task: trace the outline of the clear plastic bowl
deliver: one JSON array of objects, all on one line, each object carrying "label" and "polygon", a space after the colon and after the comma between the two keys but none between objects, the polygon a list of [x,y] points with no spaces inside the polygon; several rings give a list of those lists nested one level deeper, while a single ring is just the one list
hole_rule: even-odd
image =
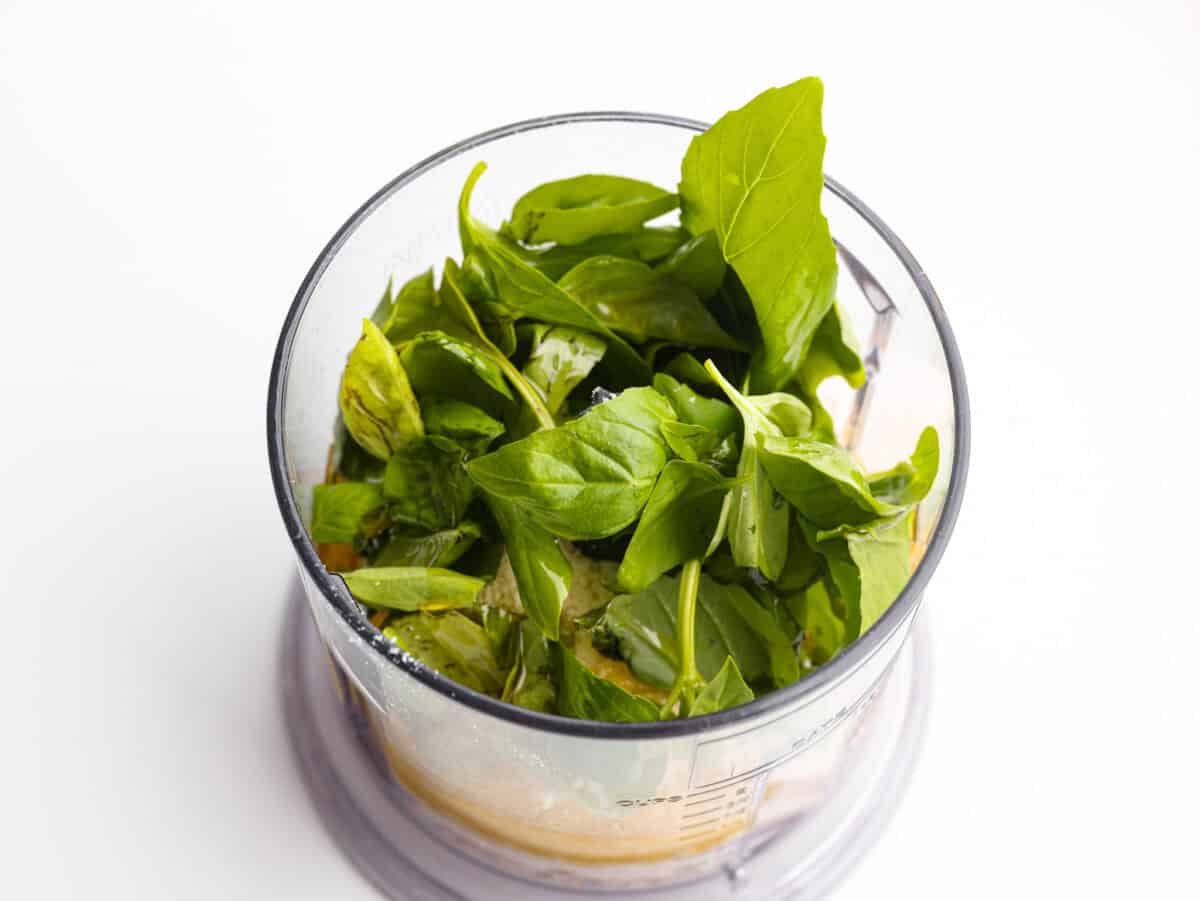
[{"label": "clear plastic bowl", "polygon": [[[633,724],[581,721],[527,711],[466,689],[402,654],[372,626],[340,580],[326,572],[306,531],[313,487],[325,478],[344,360],[389,276],[403,279],[460,252],[455,211],[458,194],[470,168],[481,158],[490,165],[473,196],[473,213],[484,221],[498,224],[518,195],[540,182],[589,171],[622,174],[665,185],[675,184],[688,142],[704,124],[665,116],[624,113],[585,113],[525,121],[472,137],[425,160],[383,187],[342,226],[308,272],[284,324],[270,378],[268,424],[270,469],[311,614],[364,735],[420,814],[423,830],[446,837],[470,862],[523,884],[577,891],[628,891],[695,880],[723,868],[733,873],[751,848],[815,811],[853,775],[855,741],[868,741],[871,700],[880,694],[910,632],[922,595],[948,541],[961,500],[968,461],[968,409],[962,365],[945,314],[926,276],[897,237],[851,193],[828,178],[822,202],[840,251],[838,294],[861,338],[869,379],[856,393],[839,380],[828,380],[820,390],[844,437],[867,467],[880,470],[907,456],[924,425],[937,427],[943,448],[936,485],[919,509],[916,568],[905,590],[883,617],[844,652],[800,682],[740,707],[696,719]],[[324,771],[336,777],[338,760],[331,760]]]}]

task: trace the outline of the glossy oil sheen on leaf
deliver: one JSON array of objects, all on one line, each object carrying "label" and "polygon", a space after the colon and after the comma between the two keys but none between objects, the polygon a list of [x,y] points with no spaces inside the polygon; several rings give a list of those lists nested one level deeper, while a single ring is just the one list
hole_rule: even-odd
[{"label": "glossy oil sheen on leaf", "polygon": [[623,177],[606,175],[582,175],[542,184],[519,198],[514,206],[508,229],[517,239],[534,244],[549,242],[572,245],[600,236],[633,232],[645,222],[675,209],[678,204],[678,196],[646,182]]},{"label": "glossy oil sheen on leaf", "polygon": [[727,657],[724,664],[713,679],[709,681],[697,697],[689,712],[689,716],[699,716],[717,712],[750,702],[754,699],[754,693],[745,683],[732,657]]},{"label": "glossy oil sheen on leaf", "polygon": [[424,434],[420,410],[406,373],[395,350],[377,326],[369,320],[364,320],[362,336],[351,352],[342,379],[339,392],[339,404],[344,425],[360,447],[379,459],[385,460],[394,452]]},{"label": "glossy oil sheen on leaf", "polygon": [[461,684],[476,691],[498,697],[503,683],[503,677],[495,659],[488,637],[480,626],[461,614],[451,613],[436,616],[423,613],[393,620],[383,631],[384,636],[397,644],[422,663]]},{"label": "glossy oil sheen on leaf", "polygon": [[489,495],[507,501],[524,515],[555,535],[572,540],[600,539],[621,531],[638,517],[670,452],[659,430],[660,422],[676,418],[668,401],[651,388],[631,388],[558,428],[540,431],[467,463],[470,475]]},{"label": "glossy oil sheen on leaf", "polygon": [[341,574],[350,592],[359,601],[373,607],[411,612],[423,609],[440,609],[470,607],[484,584],[482,580],[445,569],[421,567],[369,567]]},{"label": "glossy oil sheen on leaf", "polygon": [[652,339],[661,339],[675,344],[703,346],[739,350],[743,346],[725,333],[690,287],[638,261],[612,257],[594,257],[579,264],[560,279],[559,286],[595,315],[605,326],[639,343]]},{"label": "glossy oil sheen on leaf", "polygon": [[559,635],[561,610],[572,581],[572,569],[553,535],[543,527],[525,517],[511,502],[499,497],[488,497],[488,504],[505,539],[507,555],[515,577],[523,609],[548,638],[557,639]]},{"label": "glossy oil sheen on leaf", "polygon": [[314,542],[331,543],[351,543],[358,534],[362,518],[382,504],[382,494],[376,484],[353,482],[337,483],[316,485],[313,490],[312,538]]},{"label": "glossy oil sheen on leaf", "polygon": [[721,246],[715,232],[710,230],[693,238],[677,249],[657,267],[658,271],[687,286],[703,301],[711,297],[721,288],[727,269],[727,265],[721,251]]},{"label": "glossy oil sheen on leaf", "polygon": [[559,661],[559,680],[558,703],[559,713],[571,717],[612,722],[651,722],[658,720],[658,710],[655,704],[645,699],[629,693],[616,684],[593,673],[577,659],[570,650],[560,645],[554,645]]},{"label": "glossy oil sheen on leaf", "polygon": [[813,336],[831,306],[836,282],[836,251],[820,203],[823,184],[822,165],[825,141],[821,126],[822,83],[817,78],[807,78],[782,88],[769,89],[740,109],[728,113],[690,143],[681,171],[682,222],[695,235],[713,229],[720,239],[723,256],[740,278],[754,307],[764,346],[753,362],[751,388],[756,393],[778,390],[790,382],[799,370]]},{"label": "glossy oil sheen on leaf", "polygon": [[434,530],[452,527],[460,522],[474,497],[474,485],[464,467],[465,451],[452,440],[436,436],[429,436],[398,451],[389,459],[383,480],[383,494],[390,500],[389,513],[393,521]]}]

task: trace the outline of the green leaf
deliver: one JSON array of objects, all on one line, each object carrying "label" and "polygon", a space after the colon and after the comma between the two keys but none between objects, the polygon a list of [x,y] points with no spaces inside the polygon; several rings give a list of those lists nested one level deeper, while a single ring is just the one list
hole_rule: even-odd
[{"label": "green leaf", "polygon": [[378,485],[356,482],[343,482],[335,484],[319,484],[314,487],[311,535],[314,542],[327,543],[351,543],[357,535],[363,517],[381,505],[382,498]]},{"label": "green leaf", "polygon": [[705,687],[697,697],[689,713],[690,716],[699,716],[717,712],[747,703],[754,699],[754,694],[744,681],[732,657],[727,657],[719,672]]},{"label": "green leaf", "polygon": [[558,283],[563,290],[589,310],[607,327],[628,337],[636,343],[643,343],[649,339],[662,339],[673,343],[741,350],[743,346],[724,332],[694,292],[683,283],[638,261],[608,256],[588,259],[569,271]]},{"label": "green leaf", "polygon": [[688,462],[706,463],[726,475],[732,475],[736,468],[739,455],[737,436],[734,432],[721,433],[701,425],[675,421],[661,423],[660,430],[669,447],[679,457]]},{"label": "green leaf", "polygon": [[399,567],[369,567],[342,574],[349,591],[357,600],[372,607],[411,612],[422,609],[439,609],[468,607],[472,605],[484,581],[445,569],[426,567],[403,566]]},{"label": "green leaf", "polygon": [[389,275],[383,294],[371,316],[371,321],[382,330],[388,319],[391,313],[395,300],[393,289],[393,278]]},{"label": "green leaf", "polygon": [[740,109],[727,113],[705,132],[693,138],[683,162],[680,188],[683,225],[696,235],[714,229],[721,242],[722,254],[744,284],[755,311],[764,346],[752,364],[751,388],[757,393],[781,389],[796,376],[818,326],[832,305],[837,271],[835,248],[820,203],[823,184],[822,165],[825,141],[821,126],[822,85],[819,79],[807,78],[782,88],[769,89]]},{"label": "green leaf", "polygon": [[422,400],[422,410],[426,434],[433,436],[442,436],[452,440],[466,449],[469,455],[477,455],[484,452],[493,441],[505,432],[504,425],[475,406],[452,398],[427,397]]},{"label": "green leaf", "polygon": [[530,248],[514,245],[522,259],[555,283],[568,271],[585,260],[597,256],[615,256],[653,264],[666,258],[691,238],[686,231],[678,227],[643,227],[630,234],[600,236],[576,245],[555,244],[546,247]]},{"label": "green leaf", "polygon": [[605,343],[598,337],[585,331],[566,327],[538,324],[533,327],[530,353],[522,371],[527,379],[541,394],[550,413],[557,414],[561,409],[568,395],[591,371],[604,355],[606,348]]},{"label": "green leaf", "polygon": [[678,204],[678,196],[651,184],[623,177],[603,175],[582,175],[542,184],[520,197],[514,206],[508,229],[516,239],[535,244],[550,242],[576,244],[598,236],[633,232],[645,222],[675,209]]},{"label": "green leaf", "polygon": [[600,539],[621,531],[637,518],[668,458],[668,448],[659,430],[660,422],[676,418],[667,400],[651,388],[631,388],[558,428],[540,431],[467,463],[468,473],[490,496],[508,501],[523,515],[555,535],[572,540]]},{"label": "green leaf", "polygon": [[814,665],[820,666],[832,659],[847,643],[846,626],[833,607],[833,598],[825,581],[818,580],[800,592],[787,596],[785,600],[803,634],[802,649]]},{"label": "green leaf", "polygon": [[339,392],[339,404],[344,425],[359,446],[377,458],[385,460],[394,452],[423,435],[421,413],[405,371],[395,350],[377,326],[369,320],[364,320],[362,336],[351,352],[342,379]]},{"label": "green leaf", "polygon": [[940,458],[938,435],[935,429],[928,427],[922,431],[915,449],[909,460],[898,464],[887,471],[870,475],[868,481],[872,495],[879,501],[897,506],[917,504],[925,498],[937,476]]},{"label": "green leaf", "polygon": [[806,518],[821,527],[834,527],[850,524],[862,524],[879,517],[893,515],[899,511],[900,507],[875,499],[866,477],[849,453],[842,448],[806,438],[772,436],[765,434],[758,437],[760,457],[774,488]]},{"label": "green leaf", "polygon": [[799,380],[814,391],[821,382],[832,376],[841,376],[854,389],[861,387],[865,381],[865,371],[849,321],[839,303],[835,301],[819,325],[799,373]]},{"label": "green leaf", "polygon": [[491,273],[499,300],[516,314],[537,319],[550,324],[569,326],[604,335],[608,341],[610,352],[641,383],[649,382],[651,372],[636,351],[603,324],[588,310],[524,259],[520,246],[480,223],[470,215],[469,206],[474,186],[487,166],[481,162],[473,169],[464,186],[459,203],[459,227],[464,254],[475,253]]},{"label": "green leaf", "polygon": [[737,431],[741,425],[741,420],[736,410],[725,402],[702,396],[664,372],[654,374],[653,387],[669,400],[680,422],[703,426],[721,434]]},{"label": "green leaf", "polygon": [[513,646],[518,624],[518,616],[510,611],[503,608],[482,603],[479,607],[482,628],[487,636],[496,660],[502,669],[509,669],[513,664],[515,655]]},{"label": "green leaf", "polygon": [[364,450],[350,435],[339,415],[335,429],[334,455],[337,461],[336,472],[348,481],[378,483],[382,481],[385,462]]},{"label": "green leaf", "polygon": [[426,534],[411,535],[393,534],[371,561],[374,566],[416,566],[445,568],[455,563],[482,535],[479,525],[468,521],[454,527]]},{"label": "green leaf", "polygon": [[560,645],[554,645],[559,664],[558,713],[564,716],[609,722],[649,722],[658,720],[658,709],[652,702],[631,694],[616,684],[593,673],[577,659],[571,651]]},{"label": "green leaf", "polygon": [[572,569],[552,533],[523,515],[515,505],[502,498],[493,496],[488,498],[488,504],[505,539],[507,555],[515,577],[523,609],[548,638],[557,639],[559,635],[561,610],[572,581]]},{"label": "green leaf", "polygon": [[516,642],[515,659],[505,684],[502,699],[517,706],[548,713],[556,712],[556,687],[554,681],[554,663],[552,647],[535,623],[527,619],[520,622],[515,631]]},{"label": "green leaf", "polygon": [[630,592],[642,591],[667,571],[690,559],[702,557],[713,536],[723,501],[732,483],[709,465],[672,459],[663,469],[641,516],[618,571],[618,580],[623,590]]},{"label": "green leaf", "polygon": [[692,354],[688,352],[681,352],[668,362],[662,371],[694,389],[705,390],[710,390],[716,387],[713,381],[698,359]]},{"label": "green leaf", "polygon": [[658,271],[687,286],[702,300],[714,296],[722,285],[727,268],[719,240],[714,232],[710,230],[693,238],[678,248],[657,267]]},{"label": "green leaf", "polygon": [[394,620],[382,631],[384,635],[422,663],[472,690],[495,696],[499,695],[503,684],[503,677],[495,659],[487,636],[480,626],[461,614],[449,613],[438,616],[423,613]]},{"label": "green leaf", "polygon": [[438,362],[429,362],[440,353],[471,372],[494,392],[510,400],[515,400],[501,368],[485,350],[465,339],[440,331],[420,332],[400,348],[400,359],[421,393],[438,394],[436,377],[426,373],[439,371]]},{"label": "green leaf", "polygon": [[383,494],[392,502],[388,510],[393,521],[434,530],[452,527],[460,522],[474,497],[474,486],[464,467],[465,451],[452,440],[436,436],[430,436],[400,450],[389,459],[383,480]]},{"label": "green leaf", "polygon": [[435,330],[455,332],[459,325],[435,288],[434,275],[432,267],[401,286],[390,308],[388,317],[381,326],[383,333],[394,344],[411,338],[421,332]]}]

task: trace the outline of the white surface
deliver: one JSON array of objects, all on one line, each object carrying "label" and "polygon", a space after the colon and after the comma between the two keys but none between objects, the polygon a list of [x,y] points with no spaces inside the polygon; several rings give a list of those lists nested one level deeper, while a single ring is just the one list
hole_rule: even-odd
[{"label": "white surface", "polygon": [[3,895],[46,898],[375,897],[322,834],[294,774],[274,700],[274,643],[291,556],[268,485],[262,419],[269,359],[284,312],[305,269],[336,226],[371,190],[416,159],[480,128],[554,110],[629,107],[711,118],[770,84],[817,72],[827,80],[828,169],[861,195],[909,242],[943,296],[966,358],[974,411],[972,476],[957,535],[930,592],[937,655],[935,704],[926,755],[899,818],[838,898],[1193,897],[1200,640],[1194,543],[1198,208],[1200,204],[1200,15],[1194,2],[1016,2],[984,8],[974,4],[726,4],[721,12],[653,4],[572,5],[486,4],[476,17],[462,4],[294,7],[290,5],[0,4],[0,381],[5,415],[0,536],[5,574],[5,682]]}]

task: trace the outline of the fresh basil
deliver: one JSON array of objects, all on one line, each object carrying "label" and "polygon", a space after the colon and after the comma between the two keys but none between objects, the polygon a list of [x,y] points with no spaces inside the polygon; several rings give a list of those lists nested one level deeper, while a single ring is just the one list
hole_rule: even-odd
[{"label": "fresh basil", "polygon": [[715,233],[710,230],[693,238],[678,248],[657,267],[658,271],[685,285],[702,300],[712,297],[721,288],[727,269],[727,264],[722,254],[720,242]]},{"label": "fresh basil", "polygon": [[471,455],[477,455],[486,451],[490,444],[505,433],[505,426],[477,407],[452,398],[428,397],[422,400],[422,411],[426,433],[431,436],[441,436],[452,440],[463,448]]},{"label": "fresh basil", "polygon": [[353,482],[334,483],[314,486],[311,535],[314,541],[329,543],[350,543],[355,539],[363,518],[382,504],[382,496],[379,488],[376,484]]},{"label": "fresh basil", "polygon": [[410,611],[471,607],[485,582],[450,570],[428,567],[401,566],[364,568],[341,574],[353,598],[369,606],[391,610]]},{"label": "fresh basil", "polygon": [[834,608],[835,596],[826,580],[818,580],[799,593],[788,596],[785,600],[802,633],[801,648],[814,666],[823,665],[839,653],[846,643],[846,625]]},{"label": "fresh basil", "polygon": [[572,581],[572,568],[551,532],[522,514],[515,504],[499,496],[490,496],[488,505],[496,520],[504,537],[508,558],[514,574],[523,609],[548,638],[557,639],[559,635],[561,610]]},{"label": "fresh basil", "polygon": [[747,703],[754,699],[754,693],[745,683],[733,658],[728,656],[721,668],[713,679],[709,681],[697,697],[689,712],[690,716],[699,716],[717,712]]},{"label": "fresh basil", "polygon": [[480,527],[475,523],[467,521],[453,527],[425,534],[393,534],[372,559],[372,566],[416,566],[445,568],[451,566],[462,557],[481,536]]},{"label": "fresh basil", "polygon": [[583,261],[598,256],[615,256],[655,264],[665,259],[690,240],[691,236],[680,227],[644,227],[628,234],[600,236],[575,245],[556,244],[535,248],[513,245],[523,260],[555,283],[567,272]]},{"label": "fresh basil", "polygon": [[658,709],[652,702],[628,692],[614,683],[595,674],[580,662],[572,651],[561,645],[556,645],[559,683],[558,698],[558,713],[572,717],[613,722],[650,722],[658,719]]},{"label": "fresh basil", "polygon": [[535,623],[530,620],[523,620],[515,629],[514,662],[505,683],[502,699],[515,705],[542,712],[555,713],[557,691],[554,681],[555,666],[552,647]]},{"label": "fresh basil", "polygon": [[877,500],[891,505],[904,506],[918,503],[926,497],[938,473],[940,456],[937,432],[930,426],[922,431],[915,449],[909,460],[900,463],[887,471],[870,475],[867,479],[872,496]]},{"label": "fresh basil", "polygon": [[550,413],[557,414],[562,408],[569,394],[592,370],[605,354],[606,346],[600,338],[585,331],[559,326],[536,325],[531,330],[529,355],[522,370],[525,376],[540,392]]},{"label": "fresh basil", "polygon": [[389,513],[394,522],[417,526],[432,530],[453,527],[461,521],[475,494],[475,488],[464,467],[465,450],[453,441],[437,436],[429,436],[398,451],[389,459],[383,481],[383,495],[390,500]]},{"label": "fresh basil", "polygon": [[841,376],[853,388],[860,388],[865,382],[864,365],[857,348],[857,342],[850,327],[845,312],[836,300],[818,326],[799,374],[799,379],[813,390],[825,379],[834,376]]},{"label": "fresh basil", "polygon": [[398,291],[390,307],[388,316],[380,328],[391,342],[395,343],[410,339],[421,332],[430,331],[441,331],[456,332],[458,325],[435,287],[433,268],[430,268],[407,282]]},{"label": "fresh basil", "polygon": [[[501,367],[482,349],[470,342],[442,331],[420,332],[400,347],[400,358],[406,370],[413,374],[414,386],[420,394],[438,393],[439,379],[447,376],[446,361],[452,361],[451,372],[458,367],[467,371],[498,395],[510,401],[514,398]],[[457,383],[461,377],[448,376]]]},{"label": "fresh basil", "polygon": [[659,428],[667,444],[676,455],[686,461],[707,463],[726,475],[732,475],[736,468],[739,452],[737,435],[731,432],[721,433],[704,426],[678,421],[666,421]]},{"label": "fresh basil", "polygon": [[436,616],[425,613],[402,617],[391,622],[383,631],[384,635],[422,663],[461,684],[478,692],[498,697],[503,685],[503,677],[495,659],[487,636],[481,627],[463,615],[452,612]]},{"label": "fresh basil", "polygon": [[545,183],[526,193],[514,205],[508,230],[516,239],[535,244],[554,242],[571,245],[599,236],[633,232],[645,222],[671,211],[678,206],[678,196],[646,182],[610,175],[584,175]]},{"label": "fresh basil", "polygon": [[661,372],[654,376],[653,387],[669,400],[680,422],[703,426],[721,435],[739,430],[741,426],[741,420],[736,410],[727,403],[700,395],[691,388],[665,373]]},{"label": "fresh basil", "polygon": [[377,326],[369,320],[364,320],[361,338],[351,352],[342,379],[339,392],[339,404],[344,425],[359,446],[376,457],[385,460],[394,452],[424,434],[421,413],[404,368],[395,350]]}]

